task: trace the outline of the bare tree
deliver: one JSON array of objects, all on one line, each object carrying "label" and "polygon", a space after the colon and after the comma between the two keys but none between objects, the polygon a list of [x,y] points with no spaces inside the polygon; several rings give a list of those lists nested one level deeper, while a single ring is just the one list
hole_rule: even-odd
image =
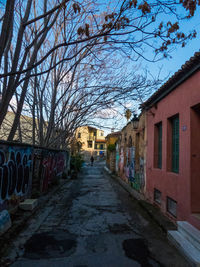
[{"label": "bare tree", "polygon": [[[37,87],[37,97],[36,101],[32,101],[34,94],[34,85],[32,90],[27,96],[26,102],[32,111],[33,102],[37,103],[35,108],[38,121],[35,125],[38,125],[37,130],[37,139],[40,145],[55,147],[65,147],[71,143],[75,132],[78,127],[87,124],[89,120],[97,116],[98,112],[104,109],[110,109],[119,102],[119,106],[127,99],[137,100],[139,95],[138,89],[142,91],[142,97],[159,81],[150,82],[144,77],[131,73],[127,75],[123,73],[116,78],[116,70],[111,70],[110,65],[115,65],[116,61],[109,58],[100,60],[96,60],[93,56],[85,53],[75,61],[73,66],[67,64],[59,65],[59,68],[52,70],[44,80],[40,80],[39,84],[43,88]],[[59,61],[59,55],[57,52],[56,57]],[[89,57],[90,64],[87,63]],[[98,80],[102,81],[101,85]],[[44,100],[40,101],[43,96]]]},{"label": "bare tree", "polygon": [[[12,98],[16,93],[18,98],[16,114],[7,140],[12,140],[18,127],[25,99],[28,94],[30,83],[34,83],[32,108],[33,122],[33,143],[35,143],[35,132],[37,127],[36,118],[39,114],[39,126],[46,125],[45,133],[40,131],[40,143],[47,145],[52,136],[51,128],[58,127],[54,120],[63,114],[68,102],[62,99],[68,89],[68,97],[71,95],[75,97],[85,93],[84,101],[94,97],[100,99],[110,94],[118,97],[121,92],[112,90],[108,88],[106,93],[100,90],[101,86],[97,86],[100,96],[86,90],[87,86],[74,92],[74,80],[77,76],[76,72],[84,58],[88,58],[87,64],[92,57],[97,57],[101,50],[121,53],[135,60],[145,56],[144,50],[148,48],[154,51],[155,55],[151,60],[156,60],[156,55],[162,53],[166,57],[168,47],[175,44],[185,45],[188,40],[196,36],[196,31],[187,34],[180,32],[178,21],[180,17],[176,10],[176,6],[183,7],[185,19],[193,16],[196,9],[197,2],[187,0],[178,2],[174,1],[145,1],[140,3],[135,0],[124,0],[110,6],[105,13],[105,2],[100,9],[96,0],[79,1],[63,0],[45,0],[41,1],[35,0],[15,0],[6,2],[5,10],[3,15],[1,29],[0,62],[5,61],[1,68],[0,78],[2,82],[1,91],[2,97],[0,105],[0,124],[1,126]],[[62,65],[66,68],[65,75],[73,73],[71,79],[59,101],[56,99],[59,86],[62,81]],[[174,14],[177,20],[173,23],[168,20],[155,24],[162,14]],[[49,95],[51,104],[49,109],[42,107],[45,100],[45,94]],[[50,76],[52,80],[53,87],[51,92],[46,91]],[[64,107],[60,110],[61,114],[56,113],[61,101],[65,102]],[[99,106],[86,104],[85,111]],[[70,118],[69,114],[75,113],[74,108],[64,116]],[[49,116],[43,116],[45,108]],[[74,99],[70,105],[78,102]],[[36,109],[37,100],[40,108]],[[77,113],[82,106],[76,108]],[[43,81],[43,86],[37,84]],[[61,57],[56,58],[63,53]],[[48,124],[44,121],[48,120]]]}]

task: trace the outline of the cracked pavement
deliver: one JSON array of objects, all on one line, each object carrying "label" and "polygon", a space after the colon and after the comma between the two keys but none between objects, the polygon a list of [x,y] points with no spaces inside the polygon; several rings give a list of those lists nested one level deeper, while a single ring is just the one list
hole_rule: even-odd
[{"label": "cracked pavement", "polygon": [[106,267],[153,266],[178,266],[183,267],[189,265],[174,247],[170,245],[165,235],[131,196],[114,180],[104,171],[104,162],[95,162],[94,166],[86,165],[83,169],[78,178],[69,182],[64,184],[63,186],[38,213],[31,218],[28,227],[21,232],[13,243],[13,245],[10,249],[8,257],[12,262],[13,267],[26,266],[30,267],[34,266],[41,267],[45,266],[92,267],[98,267],[102,266]]}]

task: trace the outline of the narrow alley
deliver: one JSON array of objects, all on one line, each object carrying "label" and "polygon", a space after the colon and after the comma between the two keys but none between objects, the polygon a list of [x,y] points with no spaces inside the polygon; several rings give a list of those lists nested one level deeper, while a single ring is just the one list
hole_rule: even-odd
[{"label": "narrow alley", "polygon": [[169,244],[166,236],[138,204],[118,183],[105,172],[104,167],[104,162],[95,162],[94,166],[86,165],[83,169],[78,178],[65,183],[61,190],[54,195],[52,199],[30,220],[28,228],[23,231],[16,239],[10,252],[10,257],[14,260],[11,266],[16,267],[22,266],[27,267],[57,266],[80,267],[98,267],[102,266],[106,267],[153,266],[189,266],[185,260],[174,247]]}]

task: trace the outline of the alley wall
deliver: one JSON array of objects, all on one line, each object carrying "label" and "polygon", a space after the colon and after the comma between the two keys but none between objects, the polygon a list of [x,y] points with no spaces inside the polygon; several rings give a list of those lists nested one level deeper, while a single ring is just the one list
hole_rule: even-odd
[{"label": "alley wall", "polygon": [[6,209],[11,210],[20,203],[19,202],[34,195],[39,195],[43,194],[48,191],[52,184],[57,183],[60,178],[67,172],[69,165],[69,152],[36,147],[26,144],[10,143],[1,141],[0,144],[0,212]]}]

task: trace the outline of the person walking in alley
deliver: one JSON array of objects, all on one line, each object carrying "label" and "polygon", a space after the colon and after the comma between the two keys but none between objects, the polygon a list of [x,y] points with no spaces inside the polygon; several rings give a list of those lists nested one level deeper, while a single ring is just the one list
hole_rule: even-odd
[{"label": "person walking in alley", "polygon": [[91,159],[91,166],[93,166],[94,158],[92,155],[90,161]]}]

